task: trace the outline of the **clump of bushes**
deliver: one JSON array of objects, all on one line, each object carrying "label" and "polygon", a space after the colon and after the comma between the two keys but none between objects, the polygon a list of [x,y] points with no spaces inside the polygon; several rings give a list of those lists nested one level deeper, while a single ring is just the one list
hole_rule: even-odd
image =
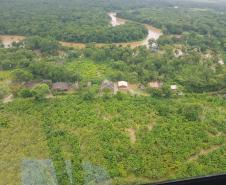
[{"label": "clump of bushes", "polygon": [[184,106],[179,109],[178,113],[185,117],[186,120],[189,121],[200,121],[201,119],[201,117],[203,110],[202,106],[197,104],[185,104]]},{"label": "clump of bushes", "polygon": [[21,88],[17,94],[20,97],[25,98],[29,98],[34,97],[36,100],[40,100],[44,98],[51,92],[49,86],[46,84],[40,84],[36,85],[33,89],[25,88]]},{"label": "clump of bushes", "polygon": [[1,114],[0,115],[0,128],[4,128],[8,127],[9,121],[7,117]]},{"label": "clump of bushes", "polygon": [[4,87],[0,87],[0,99],[4,98],[4,97],[7,93],[7,91]]}]

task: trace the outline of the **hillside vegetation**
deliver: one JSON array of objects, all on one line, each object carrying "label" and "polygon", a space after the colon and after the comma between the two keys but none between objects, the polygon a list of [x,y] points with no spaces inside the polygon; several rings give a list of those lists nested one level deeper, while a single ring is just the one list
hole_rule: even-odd
[{"label": "hillside vegetation", "polygon": [[2,1],[0,8],[0,34],[22,35],[26,36],[37,35],[44,37],[52,37],[59,41],[78,42],[88,43],[95,42],[104,43],[121,42],[134,41],[143,39],[147,34],[147,30],[141,25],[134,23],[130,23],[116,27],[111,27],[109,23],[110,18],[107,14],[108,12],[99,6],[95,7],[93,3],[81,3],[84,1],[70,1],[68,0],[64,1],[50,0],[44,1],[26,0],[18,1],[12,0],[14,1]]},{"label": "hillside vegetation", "polygon": [[[28,100],[18,100],[8,105],[0,110],[8,113],[1,116],[1,123],[6,122],[2,129],[2,132],[9,133],[16,129],[23,129],[24,135],[34,123],[36,123],[35,130],[39,129],[40,134],[45,134],[45,140],[39,140],[40,145],[45,146],[47,141],[48,151],[55,166],[58,182],[61,184],[68,182],[68,178],[64,171],[65,167],[64,160],[72,160],[72,165],[73,181],[81,184],[84,180],[86,173],[82,167],[82,163],[87,161],[102,168],[107,171],[114,184],[131,184],[130,179],[135,183],[141,183],[165,179],[178,178],[224,172],[225,170],[225,158],[223,157],[225,152],[225,120],[226,112],[224,100],[203,95],[199,96],[189,96],[185,98],[171,99],[157,99],[140,97],[118,96],[106,99],[100,98],[90,101],[83,101],[78,95],[62,97],[43,102],[35,102]],[[26,128],[13,124],[19,114],[19,119],[27,119],[31,120],[30,126]],[[5,149],[6,153],[9,147],[17,145],[22,147],[22,143],[29,148],[30,144],[25,140],[20,143],[14,144],[13,141],[8,141],[8,145]],[[136,143],[131,143],[131,139],[127,129],[134,129],[136,139]],[[17,156],[24,154],[25,157],[41,157],[40,153],[36,156],[30,154],[26,156],[23,151],[18,150]],[[27,149],[31,152],[38,152],[40,148]],[[198,155],[203,150],[208,152],[203,155]],[[1,158],[7,163],[7,157]],[[32,142],[36,142],[36,138],[33,138]],[[214,151],[207,151],[214,147]],[[194,154],[198,156],[193,160]]]},{"label": "hillside vegetation", "polygon": [[[112,1],[92,0],[83,1],[79,0],[70,1],[46,0],[36,1],[32,0],[10,1],[0,0],[0,33],[25,35],[24,40],[5,47],[0,43],[0,185],[10,184],[17,185],[37,184],[82,185],[100,184],[113,185],[132,185],[221,173],[225,173],[226,169],[226,55],[225,8],[217,3],[211,3],[207,0],[196,3],[192,1],[176,2],[178,1],[138,0],[116,0]],[[161,29],[164,34],[157,40],[150,39],[147,45],[133,48],[125,45],[116,45],[112,42],[141,41],[147,34],[144,23],[153,25]],[[125,25],[112,27],[107,12],[118,12],[118,16],[129,19]],[[82,42],[84,47],[70,47],[62,46],[59,41]],[[97,45],[92,42],[109,43]]]}]

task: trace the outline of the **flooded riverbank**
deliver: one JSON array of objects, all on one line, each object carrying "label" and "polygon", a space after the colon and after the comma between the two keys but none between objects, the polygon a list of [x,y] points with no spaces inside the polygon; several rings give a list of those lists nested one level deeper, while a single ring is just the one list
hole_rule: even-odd
[{"label": "flooded riverbank", "polygon": [[115,27],[116,26],[122,25],[126,23],[126,21],[127,20],[123,19],[117,17],[117,13],[113,12],[109,12],[111,13],[108,13],[108,15],[111,19],[111,23],[110,21],[111,26]]},{"label": "flooded riverbank", "polygon": [[0,41],[3,45],[5,48],[9,48],[13,46],[12,45],[13,43],[17,43],[25,39],[25,38],[24,36],[12,35],[0,35]]},{"label": "flooded riverbank", "polygon": [[[145,39],[141,41],[118,43],[110,43],[117,46],[121,46],[125,47],[128,46],[134,48],[140,46],[144,46],[149,47],[149,39],[158,40],[161,35],[162,35],[162,31],[161,30],[156,28],[152,26],[147,24],[143,24],[146,28],[148,30],[148,34],[146,38]],[[111,19],[110,23],[113,27],[125,24],[127,22],[131,20],[128,20],[120,18],[117,17],[117,13],[113,12],[111,12],[107,14]],[[71,47],[75,47],[84,48],[86,45],[83,43],[65,42],[60,42],[62,46]],[[97,43],[99,44],[95,44],[95,46],[100,47],[106,46],[111,44]]]},{"label": "flooded riverbank", "polygon": [[[145,40],[132,42],[116,43],[107,44],[103,43],[96,43],[95,46],[97,47],[101,47],[109,45],[123,46],[124,47],[128,46],[134,48],[140,46],[144,46],[149,47],[149,41],[150,39],[157,40],[162,34],[161,30],[156,28],[152,26],[147,24],[143,24],[146,28],[148,30],[148,34],[146,38],[144,39]],[[11,47],[13,42],[19,42],[25,39],[26,37],[14,35],[0,35],[0,40],[3,44],[5,48],[7,48]],[[131,21],[129,20],[128,20],[120,18],[117,17],[117,13],[113,12],[111,12],[107,14],[111,19],[110,23],[113,27],[125,24],[125,23]],[[85,48],[86,46],[87,45],[83,43],[69,42],[58,42],[63,46],[68,47]]]}]

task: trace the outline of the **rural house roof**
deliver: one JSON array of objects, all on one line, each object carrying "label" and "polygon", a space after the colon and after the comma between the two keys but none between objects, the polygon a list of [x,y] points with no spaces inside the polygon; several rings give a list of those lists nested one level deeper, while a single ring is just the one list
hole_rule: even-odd
[{"label": "rural house roof", "polygon": [[156,88],[157,89],[162,87],[163,83],[158,81],[153,81],[149,83],[149,86],[152,88]]},{"label": "rural house roof", "polygon": [[113,82],[112,82],[108,80],[104,80],[101,85],[101,89],[114,89],[114,85]]},{"label": "rural house roof", "polygon": [[171,85],[171,89],[173,90],[177,90],[177,85]]},{"label": "rural house roof", "polygon": [[124,81],[118,81],[118,87],[128,87],[128,82]]},{"label": "rural house roof", "polygon": [[56,82],[58,83],[53,83],[52,88],[53,90],[66,91],[69,89],[69,84],[64,82]]},{"label": "rural house roof", "polygon": [[222,59],[218,61],[218,64],[223,65],[224,65],[224,61]]}]

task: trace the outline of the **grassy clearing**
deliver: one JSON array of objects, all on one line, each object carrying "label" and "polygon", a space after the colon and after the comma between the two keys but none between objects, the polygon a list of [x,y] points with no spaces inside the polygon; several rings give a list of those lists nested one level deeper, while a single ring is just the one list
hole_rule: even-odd
[{"label": "grassy clearing", "polygon": [[76,73],[81,75],[81,76],[84,81],[89,80],[100,80],[104,79],[108,77],[115,72],[112,69],[106,65],[101,63],[102,64],[97,64],[94,62],[93,61],[84,59],[84,60],[79,61],[75,61],[67,64],[67,68],[72,71]]},{"label": "grassy clearing", "polygon": [[0,71],[0,81],[9,80],[10,78],[10,71]]},{"label": "grassy clearing", "polygon": [[7,125],[0,128],[0,149],[1,147],[0,156],[0,184],[8,184],[21,185],[21,164],[23,159],[48,159],[49,157],[48,146],[47,148],[46,138],[43,134],[42,130],[40,126],[40,122],[34,117],[23,113],[17,114],[16,112],[12,113],[8,111],[1,110],[0,117],[2,123],[3,115],[7,121]]}]

